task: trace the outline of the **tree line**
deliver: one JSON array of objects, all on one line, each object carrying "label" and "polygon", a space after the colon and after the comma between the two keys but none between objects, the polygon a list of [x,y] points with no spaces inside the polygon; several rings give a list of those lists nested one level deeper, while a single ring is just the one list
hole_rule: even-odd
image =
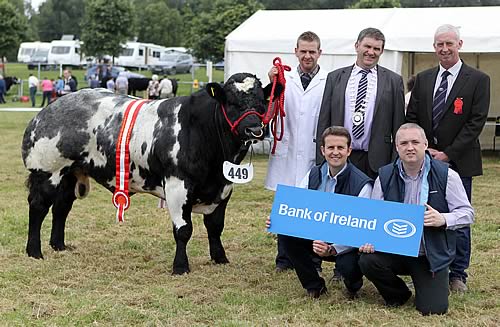
[{"label": "tree line", "polygon": [[262,9],[279,10],[365,8],[416,7],[477,6],[500,5],[500,0],[297,0],[293,1],[285,0],[46,0],[35,12],[29,0],[0,0],[0,58],[6,57],[15,62],[19,43],[27,41],[49,41],[60,39],[63,34],[71,34],[84,42],[83,49],[86,54],[97,57],[105,55],[118,56],[121,51],[121,45],[127,41],[136,39],[140,42],[153,43],[164,46],[182,46],[191,49],[193,55],[201,60],[208,59],[216,61],[224,58],[224,37],[257,11]]}]

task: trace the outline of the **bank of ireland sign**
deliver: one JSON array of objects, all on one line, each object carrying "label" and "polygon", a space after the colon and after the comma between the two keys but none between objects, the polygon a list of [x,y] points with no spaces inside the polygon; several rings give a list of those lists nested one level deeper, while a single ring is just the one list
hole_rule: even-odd
[{"label": "bank of ireland sign", "polygon": [[417,257],[423,229],[423,218],[425,207],[418,205],[411,205],[394,202],[368,199],[278,185],[271,214],[271,223],[270,232],[314,240],[316,239],[349,246],[358,247],[366,243],[372,243],[377,251]]}]

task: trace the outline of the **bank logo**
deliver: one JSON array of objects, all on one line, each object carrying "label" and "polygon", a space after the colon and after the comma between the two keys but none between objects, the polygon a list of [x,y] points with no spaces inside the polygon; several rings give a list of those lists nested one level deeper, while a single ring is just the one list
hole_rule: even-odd
[{"label": "bank logo", "polygon": [[384,224],[384,228],[385,232],[394,237],[401,238],[407,238],[413,236],[416,232],[416,227],[410,222],[406,220],[402,219],[393,219],[388,221]]}]

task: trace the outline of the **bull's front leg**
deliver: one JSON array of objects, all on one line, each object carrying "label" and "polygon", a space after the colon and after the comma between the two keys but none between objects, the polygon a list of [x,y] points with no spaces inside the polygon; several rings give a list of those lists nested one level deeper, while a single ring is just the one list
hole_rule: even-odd
[{"label": "bull's front leg", "polygon": [[226,208],[230,195],[224,200],[223,200],[211,214],[204,214],[204,224],[207,230],[208,238],[209,242],[210,256],[213,261],[217,264],[223,264],[230,263],[226,256],[224,248],[221,241],[221,236],[224,226],[225,212]]},{"label": "bull's front leg", "polygon": [[189,263],[186,250],[187,244],[191,237],[193,229],[191,218],[191,207],[187,202],[187,190],[184,185],[184,181],[173,177],[166,180],[165,187],[166,200],[173,225],[173,232],[176,243],[176,252],[173,264],[172,275],[179,275],[190,272]]}]

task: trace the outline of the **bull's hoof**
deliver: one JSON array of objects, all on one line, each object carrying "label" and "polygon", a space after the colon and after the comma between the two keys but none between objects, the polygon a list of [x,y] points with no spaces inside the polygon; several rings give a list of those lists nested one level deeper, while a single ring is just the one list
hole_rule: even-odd
[{"label": "bull's hoof", "polygon": [[40,250],[38,251],[31,251],[31,250],[27,248],[26,251],[29,257],[31,257],[37,259],[44,259],[42,254]]},{"label": "bull's hoof", "polygon": [[225,256],[223,257],[215,258],[211,259],[213,260],[215,264],[228,264],[229,262],[229,260]]},{"label": "bull's hoof", "polygon": [[67,249],[66,245],[63,243],[50,243],[50,245],[53,249],[55,251],[63,251]]},{"label": "bull's hoof", "polygon": [[181,275],[189,273],[190,271],[189,267],[173,267],[172,275]]}]

